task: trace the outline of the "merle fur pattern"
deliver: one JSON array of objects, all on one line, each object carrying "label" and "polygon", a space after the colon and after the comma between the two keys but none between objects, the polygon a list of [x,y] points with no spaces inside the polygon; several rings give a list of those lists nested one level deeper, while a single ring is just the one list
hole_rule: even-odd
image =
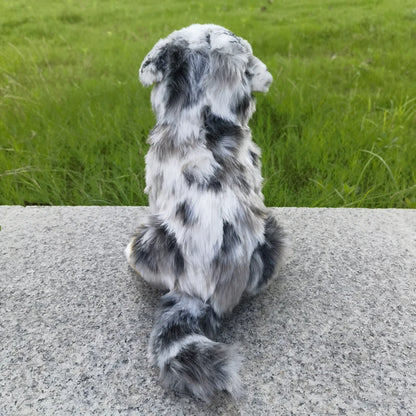
[{"label": "merle fur pattern", "polygon": [[149,197],[150,214],[139,228],[126,250],[127,257],[132,267],[148,282],[169,291],[163,298],[150,339],[149,351],[151,362],[160,368],[162,386],[209,401],[218,390],[224,390],[237,397],[240,390],[239,372],[240,358],[234,347],[216,342],[215,337],[221,316],[231,311],[239,302],[243,294],[254,295],[267,285],[280,266],[284,247],[284,232],[263,204],[260,150],[252,140],[248,122],[255,109],[254,91],[267,92],[272,78],[265,65],[254,55],[248,42],[224,28],[214,25],[193,25],[175,32],[158,42],[143,61],[139,74],[141,82],[146,86],[154,85],[150,98],[158,122],[149,135],[150,150],[146,156],[146,191]]}]

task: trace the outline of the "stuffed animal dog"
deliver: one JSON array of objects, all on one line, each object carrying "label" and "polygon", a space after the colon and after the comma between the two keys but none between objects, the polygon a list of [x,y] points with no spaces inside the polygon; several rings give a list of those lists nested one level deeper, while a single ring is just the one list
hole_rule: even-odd
[{"label": "stuffed animal dog", "polygon": [[270,212],[265,208],[261,191],[260,150],[253,142],[247,122],[256,109],[252,91],[267,92],[272,78],[265,65],[254,56],[248,42],[219,25],[194,25],[175,32],[158,42],[145,58],[138,73],[144,86],[154,85],[150,100],[158,121],[147,139],[151,147],[146,157],[146,189],[149,199],[150,214],[141,225],[126,250],[129,263],[146,281],[169,292],[164,296],[150,339],[149,349],[151,362],[159,367],[162,386],[190,394],[209,401],[217,390],[225,390],[237,397],[240,390],[239,370],[240,358],[234,347],[214,341],[220,318],[238,304],[243,294],[253,295],[266,286],[278,269],[284,248],[284,233]]}]

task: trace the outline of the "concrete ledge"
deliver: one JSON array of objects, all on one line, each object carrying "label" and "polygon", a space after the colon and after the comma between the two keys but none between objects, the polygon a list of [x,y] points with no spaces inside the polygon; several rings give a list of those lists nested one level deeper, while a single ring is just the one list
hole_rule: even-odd
[{"label": "concrete ledge", "polygon": [[164,392],[157,382],[157,372],[146,363],[147,342],[160,293],[151,289],[129,270],[122,251],[146,210],[139,207],[3,207],[0,211],[0,415],[77,415],[81,414],[136,415],[195,415],[199,414],[256,415],[415,415],[416,408],[416,210],[311,209],[295,208],[276,209],[276,215],[292,236],[293,244],[292,252],[280,276],[265,293],[240,305],[222,327],[221,338],[224,342],[238,343],[245,358],[242,371],[245,395],[237,404],[223,395],[209,405]]}]

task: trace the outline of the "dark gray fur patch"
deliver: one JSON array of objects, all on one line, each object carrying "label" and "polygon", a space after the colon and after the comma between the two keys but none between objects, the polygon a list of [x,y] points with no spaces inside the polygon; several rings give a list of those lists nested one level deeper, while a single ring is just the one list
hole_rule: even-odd
[{"label": "dark gray fur patch", "polygon": [[168,50],[166,45],[157,56],[154,61],[155,66],[158,71],[165,72],[167,68],[168,62]]},{"label": "dark gray fur patch", "polygon": [[150,219],[149,224],[142,226],[135,236],[133,241],[132,250],[132,254],[135,264],[144,266],[154,273],[158,273],[160,269],[160,264],[168,265],[172,268],[175,275],[179,276],[183,274],[185,266],[183,256],[175,238],[174,234],[170,233],[165,225],[155,216]]},{"label": "dark gray fur patch", "polygon": [[191,92],[191,87],[189,77],[189,65],[184,48],[174,45],[169,48],[169,69],[167,75],[167,90],[168,94],[167,103],[168,108],[171,108],[177,105],[181,108],[189,104]]},{"label": "dark gray fur patch", "polygon": [[244,134],[242,128],[230,121],[217,116],[212,113],[209,107],[206,107],[203,112],[206,144],[208,150],[212,152],[214,158],[220,166],[216,173],[216,177],[221,184],[227,182],[231,185],[235,185],[246,193],[250,192],[251,188],[245,177],[246,168],[237,160],[237,156]]},{"label": "dark gray fur patch", "polygon": [[253,253],[250,264],[250,277],[247,286],[249,292],[253,294],[258,292],[262,288],[267,285],[270,279],[274,275],[280,259],[281,259],[284,245],[284,233],[281,227],[277,223],[274,217],[270,216],[266,219],[264,233],[265,241],[263,244],[259,244]]},{"label": "dark gray fur patch", "polygon": [[152,335],[156,335],[152,342],[152,351],[159,354],[168,344],[181,338],[180,334],[186,335],[193,334],[202,334],[211,339],[215,338],[217,330],[219,327],[219,318],[209,303],[181,292],[171,292],[161,297],[161,306],[157,312],[155,329]]},{"label": "dark gray fur patch", "polygon": [[168,69],[166,73],[167,103],[167,108],[170,109],[176,108],[183,109],[197,104],[202,92],[202,78],[207,68],[208,57],[204,52],[196,50],[192,50],[187,47],[187,43],[183,41],[183,44],[178,44],[172,45],[168,48],[169,56],[169,60]]},{"label": "dark gray fur patch", "polygon": [[247,110],[249,109],[252,98],[249,94],[245,94],[236,104],[232,109],[232,110],[239,118],[240,119],[245,120],[247,117]]},{"label": "dark gray fur patch", "polygon": [[267,281],[273,274],[275,270],[280,256],[282,252],[283,246],[283,232],[282,228],[278,225],[274,217],[270,216],[266,219],[264,235],[265,235],[265,243],[260,246],[260,253],[263,260],[264,266],[263,279]]},{"label": "dark gray fur patch", "polygon": [[254,74],[253,75],[250,71],[246,70],[245,73],[244,73],[247,79],[250,80],[253,78]]},{"label": "dark gray fur patch", "polygon": [[195,218],[194,213],[192,209],[189,204],[185,201],[177,205],[176,212],[176,216],[181,219],[184,226],[191,224],[195,222]]},{"label": "dark gray fur patch", "polygon": [[185,179],[189,187],[190,186],[194,184],[197,183],[197,179],[195,175],[190,171],[189,170],[185,170],[183,173]]},{"label": "dark gray fur patch", "polygon": [[[158,354],[175,342],[180,340],[188,335],[194,334],[214,336],[219,322],[213,319],[215,315],[209,305],[204,303],[198,299],[194,299],[184,294],[174,292],[163,296],[161,307],[158,313],[157,320],[157,337],[152,338],[152,342],[151,346],[153,354]],[[190,312],[190,305],[196,305],[195,313]],[[207,334],[203,331],[206,330]]]},{"label": "dark gray fur patch", "polygon": [[206,191],[212,191],[216,193],[220,192],[222,189],[222,185],[221,181],[220,172],[216,172],[212,175],[205,177],[201,178],[193,173],[191,170],[184,170],[183,174],[188,186],[196,185],[199,190]]},{"label": "dark gray fur patch", "polygon": [[251,151],[250,152],[250,157],[252,161],[254,167],[259,168],[259,157],[255,152]]},{"label": "dark gray fur patch", "polygon": [[224,222],[223,225],[223,239],[221,247],[221,256],[226,255],[232,252],[232,251],[237,245],[241,244],[241,239],[236,232],[234,226],[228,222]]},{"label": "dark gray fur patch", "polygon": [[209,177],[207,185],[207,190],[211,190],[217,193],[221,191],[222,189],[222,185],[219,176],[218,177],[215,173],[214,175]]},{"label": "dark gray fur patch", "polygon": [[145,61],[142,65],[142,72],[143,70],[143,69],[147,67],[147,66],[151,64],[151,60],[149,59]]},{"label": "dark gray fur patch", "polygon": [[207,148],[213,152],[213,154],[217,161],[223,161],[224,158],[228,158],[230,155],[235,156],[239,148],[242,138],[243,133],[241,127],[228,120],[222,118],[213,114],[207,106],[204,110],[204,125],[206,133],[205,137]]}]

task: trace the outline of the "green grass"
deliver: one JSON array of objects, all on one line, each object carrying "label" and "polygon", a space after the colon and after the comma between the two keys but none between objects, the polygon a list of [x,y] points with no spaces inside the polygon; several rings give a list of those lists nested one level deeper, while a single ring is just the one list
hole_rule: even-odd
[{"label": "green grass", "polygon": [[144,156],[147,150],[146,137],[154,122],[149,100],[150,90],[141,87],[137,79],[137,71],[143,57],[159,38],[167,35],[173,30],[195,22],[220,24],[249,40],[256,54],[267,64],[275,79],[269,94],[258,96],[257,112],[250,123],[254,139],[263,149],[264,191],[267,205],[281,206],[416,207],[416,10],[414,1],[408,0],[305,0],[233,1],[211,2],[175,0],[164,1],[120,0],[80,1],[14,0],[0,4],[0,204],[145,205],[147,201],[144,193]]}]

